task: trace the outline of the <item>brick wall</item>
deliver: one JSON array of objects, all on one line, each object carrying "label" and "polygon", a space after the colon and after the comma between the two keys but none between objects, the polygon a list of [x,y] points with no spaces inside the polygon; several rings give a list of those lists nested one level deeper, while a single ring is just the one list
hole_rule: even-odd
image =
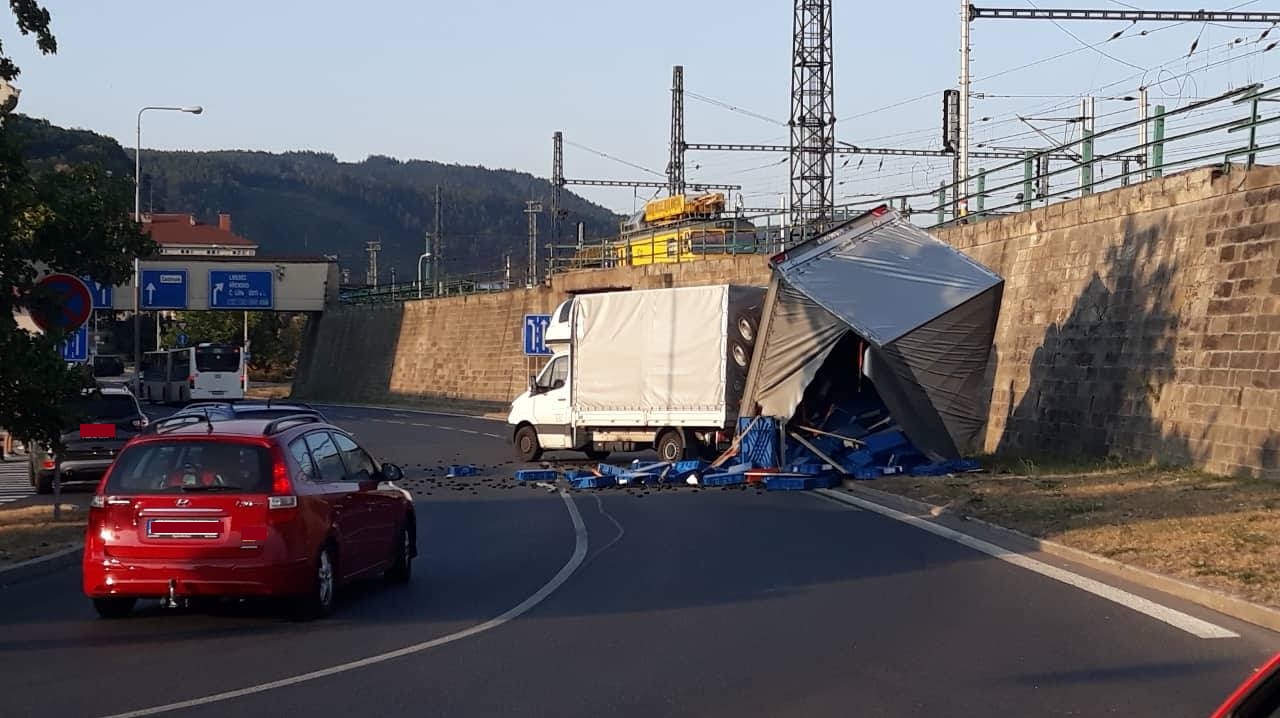
[{"label": "brick wall", "polygon": [[[1199,466],[1214,472],[1280,478],[1280,167],[1225,173],[1202,169],[989,221],[942,231],[937,235],[1001,273],[1007,282],[990,375],[989,422],[981,448],[990,451],[1147,457]],[[549,313],[568,293],[608,289],[638,289],[728,282],[764,285],[769,277],[763,256],[661,266],[576,272],[556,277],[550,288],[405,303],[403,309],[344,308],[326,312],[309,334],[297,386],[310,397],[374,400],[391,396],[419,396],[505,402],[519,392],[536,366],[521,355],[521,320],[524,313]]]},{"label": "brick wall", "polygon": [[375,401],[393,398],[425,398],[507,403],[525,388],[528,376],[538,370],[546,359],[523,356],[522,327],[524,314],[547,314],[572,293],[606,290],[643,289],[736,282],[765,285],[770,277],[764,257],[744,257],[645,267],[573,272],[554,277],[551,287],[407,302],[396,308],[343,307],[327,311],[310,325],[294,390],[298,397],[348,401]]},{"label": "brick wall", "polygon": [[1226,172],[1201,169],[996,220],[942,231],[937,235],[1006,276],[1006,290],[996,341],[985,449],[991,451],[1124,456],[1192,464],[1216,473],[1280,478],[1280,167]]}]

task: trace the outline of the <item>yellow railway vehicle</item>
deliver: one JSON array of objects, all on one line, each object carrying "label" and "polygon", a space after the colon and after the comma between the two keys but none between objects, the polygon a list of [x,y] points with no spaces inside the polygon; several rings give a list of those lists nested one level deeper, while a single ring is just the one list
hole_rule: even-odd
[{"label": "yellow railway vehicle", "polygon": [[602,248],[598,246],[580,249],[574,263],[579,267],[659,264],[695,261],[712,257],[742,254],[754,254],[757,250],[756,226],[745,218],[724,216],[725,199],[723,194],[711,193],[692,197],[676,195],[651,201],[642,210],[623,222],[619,237]]}]

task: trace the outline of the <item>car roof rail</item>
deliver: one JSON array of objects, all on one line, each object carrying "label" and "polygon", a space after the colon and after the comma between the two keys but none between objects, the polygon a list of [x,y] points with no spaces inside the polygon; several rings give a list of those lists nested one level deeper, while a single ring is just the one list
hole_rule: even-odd
[{"label": "car roof rail", "polygon": [[183,407],[183,410],[197,408],[230,407],[233,405],[228,402],[224,401],[204,401],[200,402],[195,402],[187,404]]},{"label": "car roof rail", "polygon": [[284,416],[269,422],[264,428],[262,434],[266,436],[275,434],[287,428],[285,425],[296,425],[310,423],[324,423],[321,417],[315,413],[300,413],[302,412]]},{"label": "car roof rail", "polygon": [[166,428],[170,431],[189,425],[203,422],[207,424],[209,432],[213,431],[213,422],[207,414],[192,413],[176,415],[150,422],[143,433],[155,434],[162,433],[161,430]]}]

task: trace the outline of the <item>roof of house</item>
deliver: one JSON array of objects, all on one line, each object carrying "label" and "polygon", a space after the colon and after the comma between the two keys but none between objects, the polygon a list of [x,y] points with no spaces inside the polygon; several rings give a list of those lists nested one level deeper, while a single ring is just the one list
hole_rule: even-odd
[{"label": "roof of house", "polygon": [[198,222],[192,214],[166,213],[157,213],[144,217],[142,229],[158,244],[163,245],[195,246],[210,247],[214,246],[256,248],[259,244],[218,226]]}]

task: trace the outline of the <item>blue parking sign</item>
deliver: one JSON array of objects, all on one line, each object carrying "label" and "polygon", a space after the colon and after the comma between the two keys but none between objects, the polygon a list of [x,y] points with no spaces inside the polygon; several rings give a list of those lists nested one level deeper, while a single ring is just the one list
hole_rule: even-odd
[{"label": "blue parking sign", "polygon": [[67,336],[60,347],[61,356],[64,361],[71,362],[84,362],[88,360],[89,352],[89,333],[87,324],[82,324],[79,328]]},{"label": "blue parking sign", "polygon": [[551,318],[550,314],[532,314],[524,316],[523,334],[524,354],[530,356],[544,356],[552,354],[545,344],[545,334]]}]

